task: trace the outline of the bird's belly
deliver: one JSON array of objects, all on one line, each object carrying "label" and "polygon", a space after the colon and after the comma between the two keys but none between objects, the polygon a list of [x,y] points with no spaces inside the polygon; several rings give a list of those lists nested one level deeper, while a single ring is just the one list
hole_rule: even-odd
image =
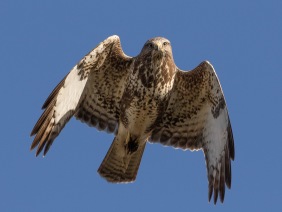
[{"label": "bird's belly", "polygon": [[149,81],[138,79],[133,77],[129,81],[124,92],[121,102],[121,119],[126,129],[132,134],[138,136],[136,137],[147,135],[145,136],[149,136],[160,115],[163,113],[166,108],[166,105],[168,101],[169,92],[172,88],[172,83],[168,83],[164,85],[157,81],[151,80],[155,83],[150,83]]},{"label": "bird's belly", "polygon": [[157,102],[153,100],[147,101],[144,99],[140,101],[140,99],[133,99],[133,100],[130,105],[125,112],[128,122],[128,129],[131,133],[137,135],[135,136],[141,135],[148,134],[152,125],[155,123],[158,116],[159,115],[158,106]]}]

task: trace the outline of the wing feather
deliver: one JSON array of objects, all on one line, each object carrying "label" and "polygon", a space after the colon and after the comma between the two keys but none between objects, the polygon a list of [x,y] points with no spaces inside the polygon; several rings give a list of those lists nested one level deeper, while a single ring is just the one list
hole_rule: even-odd
[{"label": "wing feather", "polygon": [[[116,95],[112,95],[111,90],[115,89],[121,92],[123,88],[121,85],[125,84],[128,71],[127,66],[131,62],[131,58],[125,55],[122,50],[120,44],[119,36],[111,36],[102,42],[82,59],[58,85],[54,89],[44,103],[42,109],[45,109],[31,132],[31,136],[36,135],[31,145],[31,149],[37,147],[36,156],[44,149],[44,155],[47,153],[54,140],[59,134],[69,120],[74,115],[82,121],[87,122],[89,118],[94,121],[93,113],[96,112],[97,121],[99,129],[103,130],[108,126],[109,131],[115,131],[119,108],[118,104],[122,94]],[[107,108],[103,110],[99,106],[92,98],[96,99],[95,95],[99,95],[99,101],[109,104]],[[104,78],[108,80],[105,85],[98,82]],[[108,89],[108,93],[103,93],[102,95],[98,92]],[[87,104],[92,110],[85,110]],[[78,114],[83,114],[83,116],[79,118]],[[110,76],[112,75],[117,76],[116,78]],[[103,117],[109,118],[109,120]]]},{"label": "wing feather", "polygon": [[[104,64],[99,65],[101,71],[91,71],[85,90],[83,94],[83,99],[76,112],[75,117],[81,121],[100,130],[106,131],[112,133],[117,131],[120,112],[120,101],[124,91],[128,77],[130,73],[129,70],[133,60],[132,58],[127,56],[123,53],[121,49],[120,42],[117,42],[113,48],[108,50],[111,51],[111,57],[103,63]],[[87,74],[89,63],[93,62],[86,58],[78,65],[81,67],[82,73]]]},{"label": "wing feather", "polygon": [[54,89],[48,97],[44,103],[42,107],[42,109],[48,108],[46,107],[49,106],[51,102],[54,102],[60,90],[64,84],[65,80],[67,76],[65,77],[61,80],[61,81]]},{"label": "wing feather", "polygon": [[234,143],[233,136],[225,99],[217,76],[210,62],[204,61],[192,71],[186,72],[179,70],[176,74],[174,84],[166,112],[162,115],[162,119],[153,130],[150,140],[152,142],[157,142],[177,148],[195,150],[202,149],[205,154],[209,185],[208,200],[214,193],[214,203],[216,203],[219,194],[221,202],[223,202],[225,193],[225,184],[229,189],[231,185],[231,164],[230,160],[234,160]]},{"label": "wing feather", "polygon": [[39,129],[43,127],[41,126],[45,124],[49,122],[45,120],[49,117],[51,117],[50,114],[54,113],[50,111],[52,111],[55,109],[53,108],[55,104],[55,99],[52,100],[54,101],[51,101],[48,105],[48,106],[42,114],[35,125],[31,133],[31,136],[36,135],[34,134],[38,133]]}]

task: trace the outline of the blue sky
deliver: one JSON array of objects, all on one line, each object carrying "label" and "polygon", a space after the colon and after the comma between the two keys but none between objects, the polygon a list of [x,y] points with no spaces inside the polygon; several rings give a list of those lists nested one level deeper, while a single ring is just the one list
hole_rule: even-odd
[{"label": "blue sky", "polygon": [[[280,134],[282,127],[281,116],[282,100],[281,96],[282,84],[282,12],[282,2],[278,0],[260,1],[199,1],[94,1],[15,1],[1,0],[0,5],[1,111],[2,112],[0,150],[0,211],[117,211],[268,211],[281,211],[282,189],[282,161],[281,156],[282,142]],[[148,145],[144,154],[137,179],[133,184],[121,185],[109,184],[97,174],[97,170],[113,139],[113,135],[106,134],[72,119],[64,129],[45,158],[35,156],[35,152],[28,151],[32,140],[29,136],[30,132],[41,113],[41,106],[54,87],[80,59],[101,41],[113,34],[119,34],[125,54],[136,56],[147,39],[157,36],[167,37],[172,43],[175,62],[181,69],[190,70],[204,60],[209,60],[214,66],[220,79],[226,97],[234,135],[236,152],[235,161],[232,165],[232,189],[226,191],[224,204],[213,205],[207,201],[207,191],[208,187],[203,153],[177,150],[156,144]]]}]

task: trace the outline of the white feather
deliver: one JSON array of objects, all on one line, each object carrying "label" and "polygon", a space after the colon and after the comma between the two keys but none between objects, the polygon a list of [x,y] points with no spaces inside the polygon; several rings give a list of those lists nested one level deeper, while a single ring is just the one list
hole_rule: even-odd
[{"label": "white feather", "polygon": [[[55,123],[58,123],[68,111],[75,110],[78,104],[86,84],[88,77],[81,79],[81,75],[79,75],[80,70],[77,65],[73,67],[73,68],[68,75],[65,80],[63,87],[59,91],[56,103],[55,110]],[[119,40],[119,37],[117,35],[113,35],[108,38],[102,42],[82,60],[85,64],[90,64],[93,62],[93,58],[95,58],[101,53],[105,50],[105,46],[110,43],[114,42],[115,40]],[[99,61],[100,62],[96,68],[99,68],[103,63],[105,59],[106,58],[104,58]]]},{"label": "white feather", "polygon": [[84,88],[87,81],[87,78],[86,78],[82,80],[80,79],[80,75],[78,74],[79,70],[77,68],[77,64],[70,72],[65,80],[64,86],[61,88],[58,94],[55,110],[55,123],[58,123],[60,120],[68,111],[75,110],[76,106],[77,106]]},{"label": "white feather", "polygon": [[226,109],[226,108],[222,109],[221,110],[219,116],[216,118],[214,118],[212,113],[211,112],[207,114],[207,119],[206,123],[207,123],[204,131],[204,135],[206,143],[204,146],[208,149],[207,156],[209,160],[209,165],[213,165],[215,167],[220,164],[219,160],[221,159],[223,152],[224,154],[224,149],[228,139],[227,139],[228,116]]}]

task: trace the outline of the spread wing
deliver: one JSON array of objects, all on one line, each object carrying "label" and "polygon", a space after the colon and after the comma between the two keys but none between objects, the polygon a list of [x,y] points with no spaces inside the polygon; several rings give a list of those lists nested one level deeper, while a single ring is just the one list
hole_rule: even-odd
[{"label": "spread wing", "polygon": [[193,70],[188,72],[184,72],[180,70],[176,73],[174,84],[166,112],[163,115],[162,120],[153,131],[150,140],[152,142],[156,142],[177,148],[194,150],[203,149],[205,155],[209,185],[209,202],[214,191],[214,204],[217,200],[218,192],[222,203],[224,199],[225,185],[229,188],[231,187],[231,163],[230,159],[234,160],[234,144],[232,131],[226,104],[220,84],[216,74],[211,64],[205,61]]},{"label": "spread wing", "polygon": [[36,135],[30,149],[33,149],[37,146],[36,156],[44,149],[44,155],[46,154],[53,142],[65,125],[73,115],[78,119],[92,126],[96,127],[100,130],[106,130],[113,133],[117,128],[119,113],[119,104],[127,78],[129,72],[128,68],[133,59],[124,54],[121,48],[120,41],[118,36],[111,36],[102,42],[81,60],[70,72],[56,87],[47,99],[42,107],[44,111],[31,132],[31,136]]}]

